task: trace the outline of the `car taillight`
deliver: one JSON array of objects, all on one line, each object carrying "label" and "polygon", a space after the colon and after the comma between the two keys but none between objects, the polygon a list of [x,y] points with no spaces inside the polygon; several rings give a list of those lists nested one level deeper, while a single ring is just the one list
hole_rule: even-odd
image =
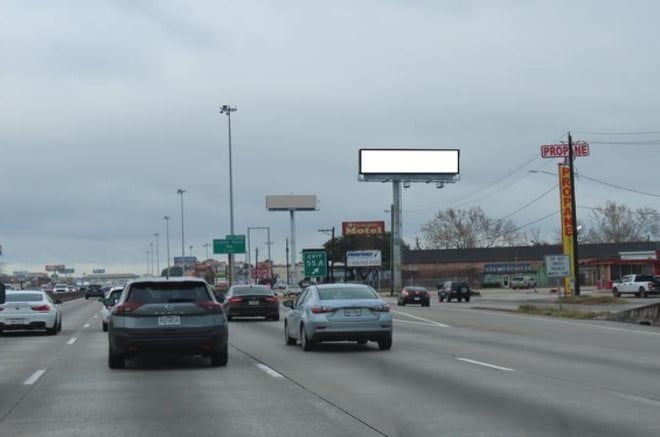
[{"label": "car taillight", "polygon": [[243,301],[243,298],[237,297],[231,297],[228,299],[228,303],[238,303]]},{"label": "car taillight", "polygon": [[310,308],[311,312],[315,314],[328,313],[334,311],[334,309],[329,307],[319,306],[314,306]]},{"label": "car taillight", "polygon": [[212,301],[198,301],[200,302],[195,302],[196,305],[210,312],[222,312],[222,305],[216,302]]},{"label": "car taillight", "polygon": [[117,306],[116,306],[112,312],[114,314],[130,313],[137,309],[143,305],[143,303],[133,302],[126,302],[122,304]]},{"label": "car taillight", "polygon": [[278,297],[274,296],[272,297],[266,297],[264,300],[268,302],[279,302],[279,301]]},{"label": "car taillight", "polygon": [[390,308],[389,304],[384,304],[384,305],[377,307],[373,308],[374,311],[381,312],[390,312]]},{"label": "car taillight", "polygon": [[647,285],[648,289],[654,289],[655,285],[653,282],[649,282]]},{"label": "car taillight", "polygon": [[49,305],[43,304],[45,305],[43,305],[32,307],[30,308],[34,311],[41,312],[49,312],[51,309]]},{"label": "car taillight", "polygon": [[409,294],[407,290],[403,290],[402,293],[403,296],[408,296],[408,294]]}]

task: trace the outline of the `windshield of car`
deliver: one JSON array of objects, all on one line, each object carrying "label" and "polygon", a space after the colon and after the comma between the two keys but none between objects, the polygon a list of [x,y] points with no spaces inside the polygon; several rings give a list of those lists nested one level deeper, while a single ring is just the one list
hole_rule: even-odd
[{"label": "windshield of car", "polygon": [[378,299],[379,297],[373,289],[363,287],[347,288],[341,287],[343,288],[327,288],[318,290],[319,300],[341,300],[364,299]]},{"label": "windshield of car", "polygon": [[211,301],[208,290],[203,284],[192,282],[188,283],[184,282],[174,282],[170,283],[160,282],[149,282],[147,283],[138,283],[130,285],[127,301],[144,304],[159,303],[173,303]]},{"label": "windshield of car", "polygon": [[6,302],[34,302],[43,301],[43,294],[37,293],[22,292],[20,293],[7,293],[6,298]]},{"label": "windshield of car", "polygon": [[234,296],[251,295],[262,295],[269,296],[273,294],[271,290],[265,287],[259,287],[257,286],[251,287],[234,287],[231,292]]}]

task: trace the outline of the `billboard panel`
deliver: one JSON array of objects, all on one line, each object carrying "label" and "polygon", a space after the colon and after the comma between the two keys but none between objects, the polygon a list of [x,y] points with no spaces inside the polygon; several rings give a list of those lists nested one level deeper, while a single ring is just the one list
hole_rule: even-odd
[{"label": "billboard panel", "polygon": [[299,210],[308,211],[317,209],[317,199],[316,195],[270,195],[266,197],[266,209],[273,211]]},{"label": "billboard panel", "polygon": [[195,266],[196,262],[197,262],[197,258],[193,256],[185,256],[183,257],[174,257],[173,260],[174,266],[178,266],[189,267]]},{"label": "billboard panel", "polygon": [[359,174],[364,175],[459,175],[459,149],[359,149]]},{"label": "billboard panel", "polygon": [[45,271],[50,272],[57,272],[62,270],[65,269],[65,265],[60,264],[56,265],[51,265],[46,265],[45,267]]},{"label": "billboard panel", "polygon": [[362,251],[346,251],[346,261],[348,267],[379,267],[382,265],[381,250],[364,250]]},{"label": "billboard panel", "polygon": [[342,232],[343,236],[370,236],[383,235],[385,232],[385,221],[350,221],[348,222],[342,222]]}]

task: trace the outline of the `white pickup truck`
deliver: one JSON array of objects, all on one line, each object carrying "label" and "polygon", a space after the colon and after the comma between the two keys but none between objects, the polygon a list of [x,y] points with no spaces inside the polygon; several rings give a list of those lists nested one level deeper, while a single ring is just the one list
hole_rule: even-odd
[{"label": "white pickup truck", "polygon": [[612,292],[615,297],[620,297],[621,295],[626,293],[633,294],[637,297],[645,298],[650,294],[660,293],[660,281],[659,281],[651,275],[644,275],[632,274],[625,276],[619,280],[613,282]]}]

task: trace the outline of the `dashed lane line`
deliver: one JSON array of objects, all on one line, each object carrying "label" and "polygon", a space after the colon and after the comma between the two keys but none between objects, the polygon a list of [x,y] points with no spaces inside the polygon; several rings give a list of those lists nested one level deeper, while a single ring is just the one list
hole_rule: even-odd
[{"label": "dashed lane line", "polygon": [[260,363],[256,363],[256,366],[269,375],[275,378],[283,378],[283,375],[282,375],[264,364]]},{"label": "dashed lane line", "polygon": [[398,311],[390,311],[393,313],[403,315],[415,319],[443,328],[448,328],[451,326],[441,323],[421,317]]},{"label": "dashed lane line", "polygon": [[70,339],[67,342],[68,345],[72,345],[73,344],[77,341],[77,338],[75,337]]},{"label": "dashed lane line", "polygon": [[32,385],[36,383],[46,372],[46,370],[41,369],[43,370],[38,370],[33,373],[23,384],[26,385]]},{"label": "dashed lane line", "polygon": [[502,371],[513,372],[515,372],[515,369],[508,368],[499,366],[492,364],[464,358],[457,357],[456,360],[464,362],[494,369]]}]

